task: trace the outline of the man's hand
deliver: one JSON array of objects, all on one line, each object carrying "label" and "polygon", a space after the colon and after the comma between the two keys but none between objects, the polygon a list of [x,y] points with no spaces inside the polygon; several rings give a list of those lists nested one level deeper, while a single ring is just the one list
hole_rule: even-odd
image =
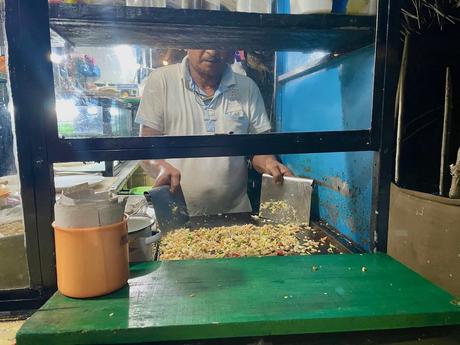
[{"label": "man's hand", "polygon": [[[170,164],[163,160],[145,160],[141,162],[142,168],[151,176],[155,178],[155,182],[154,187],[165,185],[170,185],[170,191],[174,193],[180,187],[180,183],[181,175],[180,171]],[[146,126],[141,126],[140,131],[140,136],[158,136],[163,134],[161,132]]]},{"label": "man's hand", "polygon": [[170,164],[164,161],[160,162],[157,162],[158,166],[158,174],[155,180],[154,188],[155,187],[166,185],[170,185],[170,190],[173,194],[180,186],[181,174],[179,170],[174,167]]},{"label": "man's hand", "polygon": [[279,184],[283,182],[283,176],[294,176],[292,172],[284,165],[277,160],[273,155],[255,155],[252,160],[253,167],[260,173],[264,173],[268,174],[272,176],[274,182]]}]

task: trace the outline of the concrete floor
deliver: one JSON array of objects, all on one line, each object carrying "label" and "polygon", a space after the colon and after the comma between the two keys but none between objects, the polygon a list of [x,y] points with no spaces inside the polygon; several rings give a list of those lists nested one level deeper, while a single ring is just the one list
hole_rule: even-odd
[{"label": "concrete floor", "polygon": [[25,321],[26,320],[16,321],[1,321],[0,319],[0,345],[11,345],[15,344],[15,337],[17,332],[22,325]]}]

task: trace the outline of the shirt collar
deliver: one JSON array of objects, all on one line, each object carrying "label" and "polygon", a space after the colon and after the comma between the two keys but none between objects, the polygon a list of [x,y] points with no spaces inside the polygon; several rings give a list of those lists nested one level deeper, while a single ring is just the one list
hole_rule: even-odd
[{"label": "shirt collar", "polygon": [[[225,69],[220,83],[218,89],[222,92],[226,90],[230,87],[236,84],[236,80],[233,72],[230,66],[227,65]],[[188,63],[188,58],[189,57],[185,56],[180,64],[181,76],[184,81],[187,88],[192,91],[194,90],[194,82],[190,74]]]}]

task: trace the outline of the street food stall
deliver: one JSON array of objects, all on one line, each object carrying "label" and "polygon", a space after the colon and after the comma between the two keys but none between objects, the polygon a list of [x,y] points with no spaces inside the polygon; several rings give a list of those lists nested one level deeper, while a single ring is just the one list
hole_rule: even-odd
[{"label": "street food stall", "polygon": [[[442,344],[459,338],[460,300],[387,255],[389,196],[392,177],[392,155],[395,95],[399,69],[399,5],[392,1],[380,0],[374,13],[368,0],[366,13],[346,12],[341,1],[334,1],[334,8],[310,8],[298,1],[279,0],[251,11],[251,3],[203,1],[198,9],[184,1],[121,4],[114,1],[78,3],[40,0],[10,0],[5,4],[11,93],[13,103],[30,283],[27,288],[10,292],[4,305],[21,310],[41,306],[23,325],[16,338],[17,345],[62,344],[137,344],[141,343],[206,344],[247,344],[354,343],[389,344],[404,341],[424,341]],[[296,199],[288,193],[276,204],[264,203],[264,178],[256,174],[248,182],[253,212],[190,217],[188,224],[167,230],[154,203],[156,227],[163,238],[152,245],[153,255],[129,264],[129,279],[108,294],[78,296],[64,293],[63,279],[81,273],[78,283],[83,291],[93,283],[84,273],[99,270],[101,281],[112,274],[118,253],[110,253],[105,245],[67,247],[83,260],[91,258],[93,267],[72,266],[73,257],[64,263],[74,268],[63,271],[63,228],[58,226],[57,207],[74,202],[71,196],[56,200],[56,177],[82,167],[75,162],[93,162],[107,178],[104,189],[120,196],[107,196],[106,204],[150,183],[148,179],[137,185],[132,183],[140,160],[215,157],[245,157],[274,154],[304,182],[312,180],[303,212],[289,210]],[[181,61],[181,49],[223,49],[236,51],[234,69],[251,66],[244,72],[258,82],[268,109],[272,131],[259,134],[228,133],[209,135],[139,137],[133,121],[146,76],[154,69]],[[118,59],[117,82],[90,78],[108,78],[102,63],[109,50]],[[143,195],[128,197],[126,213],[136,215],[149,213]],[[265,212],[278,213],[285,217],[269,220]],[[116,243],[127,248],[129,240],[122,236]],[[170,220],[178,208],[168,209]],[[320,95],[321,85],[328,93]]]}]

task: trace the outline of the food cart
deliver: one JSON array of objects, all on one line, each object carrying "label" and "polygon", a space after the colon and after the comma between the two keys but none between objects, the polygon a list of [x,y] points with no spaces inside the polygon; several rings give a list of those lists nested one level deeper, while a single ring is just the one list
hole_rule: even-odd
[{"label": "food cart", "polygon": [[[395,1],[379,0],[377,16],[319,14],[289,15],[286,1],[278,1],[276,14],[260,14],[201,10],[90,5],[49,4],[46,0],[11,0],[7,2],[6,23],[9,47],[11,90],[14,104],[25,223],[31,287],[19,293],[20,299],[34,304],[47,299],[56,288],[52,222],[55,191],[52,164],[60,162],[131,160],[169,158],[344,152],[371,152],[375,159],[372,180],[372,196],[368,200],[371,217],[367,240],[361,253],[305,256],[229,258],[208,260],[158,261],[132,264],[129,284],[113,294],[88,300],[71,299],[56,293],[27,321],[18,334],[17,344],[125,344],[162,342],[189,343],[269,343],[280,344],[361,343],[366,342],[388,344],[403,340],[436,339],[457,334],[460,321],[459,302],[452,296],[386,255],[390,182],[392,174],[392,150],[394,99],[398,74],[399,38],[398,18],[400,9]],[[278,51],[322,49],[331,53],[314,63],[280,74],[276,86],[336,63],[338,58],[369,46],[375,54],[370,128],[275,133],[254,135],[217,135],[182,137],[65,138],[59,134],[54,106],[55,94],[50,51],[50,28],[72,44],[87,46],[105,44],[155,45],[168,48],[267,49]]]}]

